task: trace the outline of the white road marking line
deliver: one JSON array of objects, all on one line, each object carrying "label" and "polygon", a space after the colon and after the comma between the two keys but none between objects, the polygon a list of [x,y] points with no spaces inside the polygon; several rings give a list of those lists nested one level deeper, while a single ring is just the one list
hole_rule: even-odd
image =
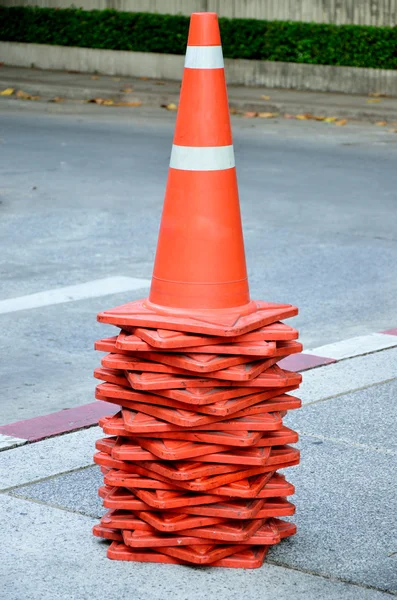
[{"label": "white road marking line", "polygon": [[374,333],[368,335],[360,336],[348,339],[338,342],[322,346],[309,350],[305,350],[305,354],[309,354],[331,358],[338,360],[349,358],[397,346],[397,336],[379,333]]},{"label": "white road marking line", "polygon": [[27,441],[26,439],[18,438],[0,433],[0,451],[25,444]]},{"label": "white road marking line", "polygon": [[185,61],[185,68],[198,69],[215,69],[224,68],[223,54],[221,46],[187,46]]},{"label": "white road marking line", "polygon": [[55,289],[24,296],[4,300],[0,301],[0,314],[10,313],[30,309],[97,297],[146,288],[150,287],[150,280],[119,276],[115,276],[102,279],[93,280],[89,282]]},{"label": "white road marking line", "polygon": [[170,163],[171,168],[182,170],[199,171],[206,171],[225,170],[235,167],[235,162],[233,145],[223,146],[198,147],[190,146],[180,146],[174,144],[172,148]]}]

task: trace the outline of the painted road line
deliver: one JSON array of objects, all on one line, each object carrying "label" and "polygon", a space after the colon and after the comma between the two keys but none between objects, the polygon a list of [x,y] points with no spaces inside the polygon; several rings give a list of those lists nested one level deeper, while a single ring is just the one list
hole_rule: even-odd
[{"label": "painted road line", "polygon": [[10,435],[7,435],[0,433],[0,451],[16,447],[24,444],[28,442],[26,441],[28,440],[17,437],[14,437]]},{"label": "painted road line", "polygon": [[319,356],[312,354],[301,353],[288,356],[277,363],[281,368],[286,369],[292,371],[297,371],[301,372],[321,366],[334,363],[337,361],[335,359],[329,358],[323,356]]},{"label": "painted road line", "polygon": [[[114,414],[119,410],[118,406],[105,402],[97,401],[94,402],[49,414],[0,426],[0,433],[12,436],[17,436],[31,442],[39,441],[50,437],[95,425],[101,417]],[[288,357],[279,363],[284,368],[291,370],[302,371],[336,362],[335,360],[317,356],[300,354]]]},{"label": "painted road line", "polygon": [[[304,404],[307,404],[387,381],[396,378],[397,374],[396,364],[397,358],[397,349],[388,347],[384,348],[376,346],[375,350],[365,352],[365,356],[355,356],[353,360],[338,363],[336,358],[315,355],[313,351],[290,356],[278,363],[284,368],[294,371],[306,371],[300,390]],[[0,435],[14,439],[33,442],[41,440],[64,433],[68,433],[97,424],[99,418],[106,415],[114,414],[119,409],[115,405],[99,401],[90,403],[54,413],[0,426]],[[397,334],[389,334],[392,330],[383,334],[386,338],[394,336],[397,341]],[[315,368],[328,365],[326,372]],[[377,353],[380,348],[388,352]],[[331,344],[322,348],[336,345],[337,344]]]},{"label": "painted road line", "polygon": [[392,380],[397,378],[397,348],[389,348],[384,351],[355,357],[351,360],[347,360],[328,365],[323,369],[313,369],[304,374],[302,383],[299,389],[299,393],[304,405],[355,391],[360,389]]},{"label": "painted road line", "polygon": [[16,422],[6,425],[0,426],[0,436],[16,436],[26,441],[34,442],[59,434],[73,431],[96,424],[101,417],[114,414],[120,409],[116,405],[100,401],[96,401],[91,403],[56,412],[50,414]]},{"label": "painted road line", "polygon": [[69,302],[104,296],[113,294],[142,289],[150,287],[150,280],[119,276],[115,276],[102,279],[93,280],[89,282],[50,290],[20,297],[3,300],[0,301],[0,314],[9,313]]},{"label": "painted road line", "polygon": [[305,351],[306,354],[332,358],[336,360],[340,360],[375,352],[397,346],[397,336],[384,333],[375,333],[367,335],[360,336],[308,350]]}]

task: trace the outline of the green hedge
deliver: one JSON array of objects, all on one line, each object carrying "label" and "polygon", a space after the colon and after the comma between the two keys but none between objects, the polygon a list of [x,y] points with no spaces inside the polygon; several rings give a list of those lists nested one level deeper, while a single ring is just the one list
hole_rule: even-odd
[{"label": "green hedge", "polygon": [[[264,21],[249,19],[232,19],[220,18],[224,57],[318,64],[391,69],[397,68],[397,28],[291,22],[283,21]],[[85,11],[78,9],[50,9],[31,7],[0,7],[0,40],[9,41],[95,48],[176,54],[184,54],[189,22],[189,17],[142,13],[127,13],[110,10],[98,11]]]}]

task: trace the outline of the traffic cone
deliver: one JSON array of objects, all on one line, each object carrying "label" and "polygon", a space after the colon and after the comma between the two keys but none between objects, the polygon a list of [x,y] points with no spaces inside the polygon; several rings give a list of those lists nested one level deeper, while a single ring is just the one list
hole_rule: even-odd
[{"label": "traffic cone", "polygon": [[118,325],[147,327],[226,336],[243,334],[259,327],[296,314],[294,307],[250,300],[240,213],[238,190],[222,52],[217,15],[213,13],[194,13],[191,18],[186,57],[166,191],[155,262],[149,298],[129,303],[98,315],[98,321]]},{"label": "traffic cone", "polygon": [[215,13],[194,13],[191,20],[183,81],[152,283],[149,297],[99,314],[98,320],[118,326],[118,335],[95,342],[95,349],[107,353],[93,375],[104,383],[97,385],[96,398],[119,406],[118,414],[100,419],[99,425],[107,436],[97,442],[94,460],[104,474],[104,484],[98,492],[108,512],[93,529],[94,535],[111,541],[107,556],[115,560],[206,565],[234,568],[260,568],[270,547],[296,532],[296,527],[280,518],[294,514],[295,506],[287,499],[295,489],[278,470],[299,464],[299,451],[292,446],[299,436],[282,423],[286,412],[300,407],[301,401],[289,393],[298,388],[302,376],[279,367],[280,360],[302,350],[297,331],[279,320],[298,314],[296,307],[250,300],[248,287],[235,167],[218,22]]},{"label": "traffic cone", "polygon": [[180,309],[227,309],[247,306],[250,302],[233,146],[222,52],[217,16],[213,13],[192,14],[182,85],[163,211],[149,299],[151,304]]}]

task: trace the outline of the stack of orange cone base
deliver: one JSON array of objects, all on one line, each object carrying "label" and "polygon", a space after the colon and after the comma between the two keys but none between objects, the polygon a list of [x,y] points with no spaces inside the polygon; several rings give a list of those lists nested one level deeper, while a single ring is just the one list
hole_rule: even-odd
[{"label": "stack of orange cone base", "polygon": [[113,541],[107,553],[109,558],[121,560],[252,568],[261,566],[270,546],[295,533],[295,525],[281,519],[294,513],[294,505],[288,500],[295,488],[277,471],[299,463],[299,451],[291,445],[298,440],[297,433],[282,424],[286,411],[300,407],[300,400],[291,393],[299,386],[301,375],[279,368],[276,363],[286,356],[301,351],[296,329],[277,321],[241,335],[226,337],[195,334],[172,330],[124,326],[118,335],[96,342],[96,350],[107,352],[94,375],[104,382],[97,386],[96,399],[120,405],[120,413],[99,420],[106,437],[98,441],[94,459],[104,473],[104,485],[100,490],[104,506],[109,510],[94,529],[94,534]]},{"label": "stack of orange cone base", "polygon": [[108,512],[94,528],[94,535],[111,540],[108,557],[117,560],[255,568],[261,566],[269,548],[295,533],[295,525],[282,519],[293,514],[296,507],[289,500],[295,489],[278,471],[298,464],[297,434],[282,423],[287,411],[300,407],[300,400],[292,394],[300,385],[301,375],[281,369],[277,363],[285,357],[302,350],[297,331],[283,321],[298,314],[295,306],[250,300],[221,46],[217,16],[213,13],[196,13],[192,17],[165,200],[149,299],[129,303],[99,314],[98,321],[119,327],[117,336],[97,341],[96,349],[106,353],[94,375],[104,383],[98,384],[95,397],[121,407],[116,415],[99,420],[106,437],[98,441],[94,460],[102,469],[105,484],[98,491]]}]

